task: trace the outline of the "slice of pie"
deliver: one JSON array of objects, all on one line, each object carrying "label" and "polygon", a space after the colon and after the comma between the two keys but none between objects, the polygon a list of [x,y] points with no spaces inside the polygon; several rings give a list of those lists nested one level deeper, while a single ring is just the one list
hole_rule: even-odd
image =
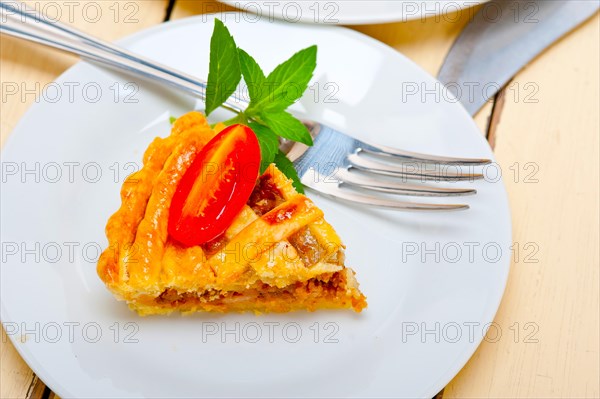
[{"label": "slice of pie", "polygon": [[307,197],[296,192],[291,183],[273,164],[258,179],[250,198],[225,232],[216,238],[202,245],[184,246],[169,236],[168,227],[170,205],[178,184],[197,152],[213,138],[224,126],[210,127],[201,113],[193,112],[181,117],[174,123],[170,137],[154,139],[144,154],[143,168],[126,179],[121,192],[122,206],[109,220],[106,229],[109,245],[100,258],[97,269],[99,276],[113,293],[142,315],[182,312],[209,311],[226,312],[230,311],[281,312],[304,309],[343,308],[359,312],[366,307],[366,298],[359,290],[354,271],[344,266],[344,247],[335,231],[323,218],[323,212]]}]

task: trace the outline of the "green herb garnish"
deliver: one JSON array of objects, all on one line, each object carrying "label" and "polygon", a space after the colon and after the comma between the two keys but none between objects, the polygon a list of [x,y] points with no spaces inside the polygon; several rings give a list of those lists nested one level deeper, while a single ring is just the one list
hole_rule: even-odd
[{"label": "green herb garnish", "polygon": [[293,185],[298,192],[304,193],[304,189],[296,170],[293,164],[281,150],[278,150],[274,157],[274,161],[278,168],[288,177],[292,179]]},{"label": "green herb garnish", "polygon": [[225,25],[216,18],[210,45],[210,57],[208,83],[206,93],[206,116],[211,113],[228,99],[235,90],[243,77],[248,88],[250,103],[247,109],[224,123],[229,124],[241,123],[247,125],[256,133],[261,149],[261,174],[273,161],[285,175],[293,180],[295,188],[300,192],[304,191],[292,162],[279,149],[279,137],[311,145],[312,139],[307,128],[296,118],[285,110],[302,96],[308,86],[316,66],[317,46],[311,46],[296,53],[286,61],[279,65],[267,76],[252,56],[238,47]]},{"label": "green herb garnish", "polygon": [[237,48],[234,40],[228,30],[220,20],[216,19],[210,45],[210,57],[208,81],[206,92],[206,115],[208,115],[226,101],[236,89],[241,79],[241,72]]}]

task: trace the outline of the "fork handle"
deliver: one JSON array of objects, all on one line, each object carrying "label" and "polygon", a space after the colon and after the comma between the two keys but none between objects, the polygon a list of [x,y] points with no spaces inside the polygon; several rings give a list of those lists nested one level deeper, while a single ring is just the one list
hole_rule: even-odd
[{"label": "fork handle", "polygon": [[[6,34],[76,54],[87,60],[104,64],[147,79],[153,81],[158,81],[197,97],[205,100],[206,94],[207,82],[133,53],[116,45],[109,43],[63,24],[59,22],[55,22],[44,16],[38,16],[31,10],[25,9],[24,4],[22,10],[10,4],[0,2],[0,16],[2,20],[0,27],[0,32]],[[248,104],[243,98],[234,95],[221,106],[233,112],[242,112]]]}]

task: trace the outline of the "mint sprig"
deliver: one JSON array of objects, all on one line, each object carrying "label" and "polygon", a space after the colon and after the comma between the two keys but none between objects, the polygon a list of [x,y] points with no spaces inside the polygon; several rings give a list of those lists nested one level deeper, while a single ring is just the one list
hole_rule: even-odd
[{"label": "mint sprig", "polygon": [[305,125],[296,118],[287,112],[285,111],[272,112],[266,111],[262,111],[257,115],[257,119],[259,120],[280,136],[290,140],[296,141],[310,146],[313,144],[310,134],[306,134],[308,131]]},{"label": "mint sprig", "polygon": [[243,49],[238,49],[238,55],[241,68],[241,71],[248,89],[249,94],[252,102],[257,102],[261,100],[266,93],[265,93],[264,89],[266,81],[266,77],[263,71],[254,58],[247,53]]},{"label": "mint sprig", "polygon": [[[262,84],[262,94],[259,98],[255,99],[251,97],[251,102],[246,112],[249,114],[268,111],[276,112],[283,111],[300,98],[307,88],[316,66],[316,60],[317,46],[311,46],[294,54],[291,58],[279,65],[273,70]],[[246,81],[247,76],[243,75]]]},{"label": "mint sprig", "polygon": [[206,107],[205,111],[207,116],[226,101],[236,89],[241,79],[241,72],[237,48],[234,40],[225,26],[220,20],[216,19],[210,45],[210,56],[208,82],[206,92]]},{"label": "mint sprig", "polygon": [[256,133],[261,149],[261,173],[270,164],[274,162],[281,171],[292,180],[297,191],[304,192],[293,163],[279,149],[279,137],[311,145],[312,139],[308,130],[302,122],[285,110],[300,98],[306,90],[315,70],[316,64],[317,46],[311,46],[296,53],[279,65],[267,76],[252,56],[237,46],[234,39],[221,21],[215,18],[215,25],[211,39],[209,71],[206,95],[206,111],[207,115],[223,104],[233,93],[243,77],[248,89],[250,103],[247,109],[225,122],[226,124],[245,123]]}]

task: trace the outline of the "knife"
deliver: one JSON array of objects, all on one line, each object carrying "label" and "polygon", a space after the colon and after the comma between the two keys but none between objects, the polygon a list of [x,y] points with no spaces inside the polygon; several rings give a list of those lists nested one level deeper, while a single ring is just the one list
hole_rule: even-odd
[{"label": "knife", "polygon": [[443,64],[437,78],[463,105],[471,115],[476,114],[489,98],[493,97],[507,82],[529,62],[546,48],[596,13],[600,4],[599,0],[492,0],[484,5],[475,15],[454,43]]}]

